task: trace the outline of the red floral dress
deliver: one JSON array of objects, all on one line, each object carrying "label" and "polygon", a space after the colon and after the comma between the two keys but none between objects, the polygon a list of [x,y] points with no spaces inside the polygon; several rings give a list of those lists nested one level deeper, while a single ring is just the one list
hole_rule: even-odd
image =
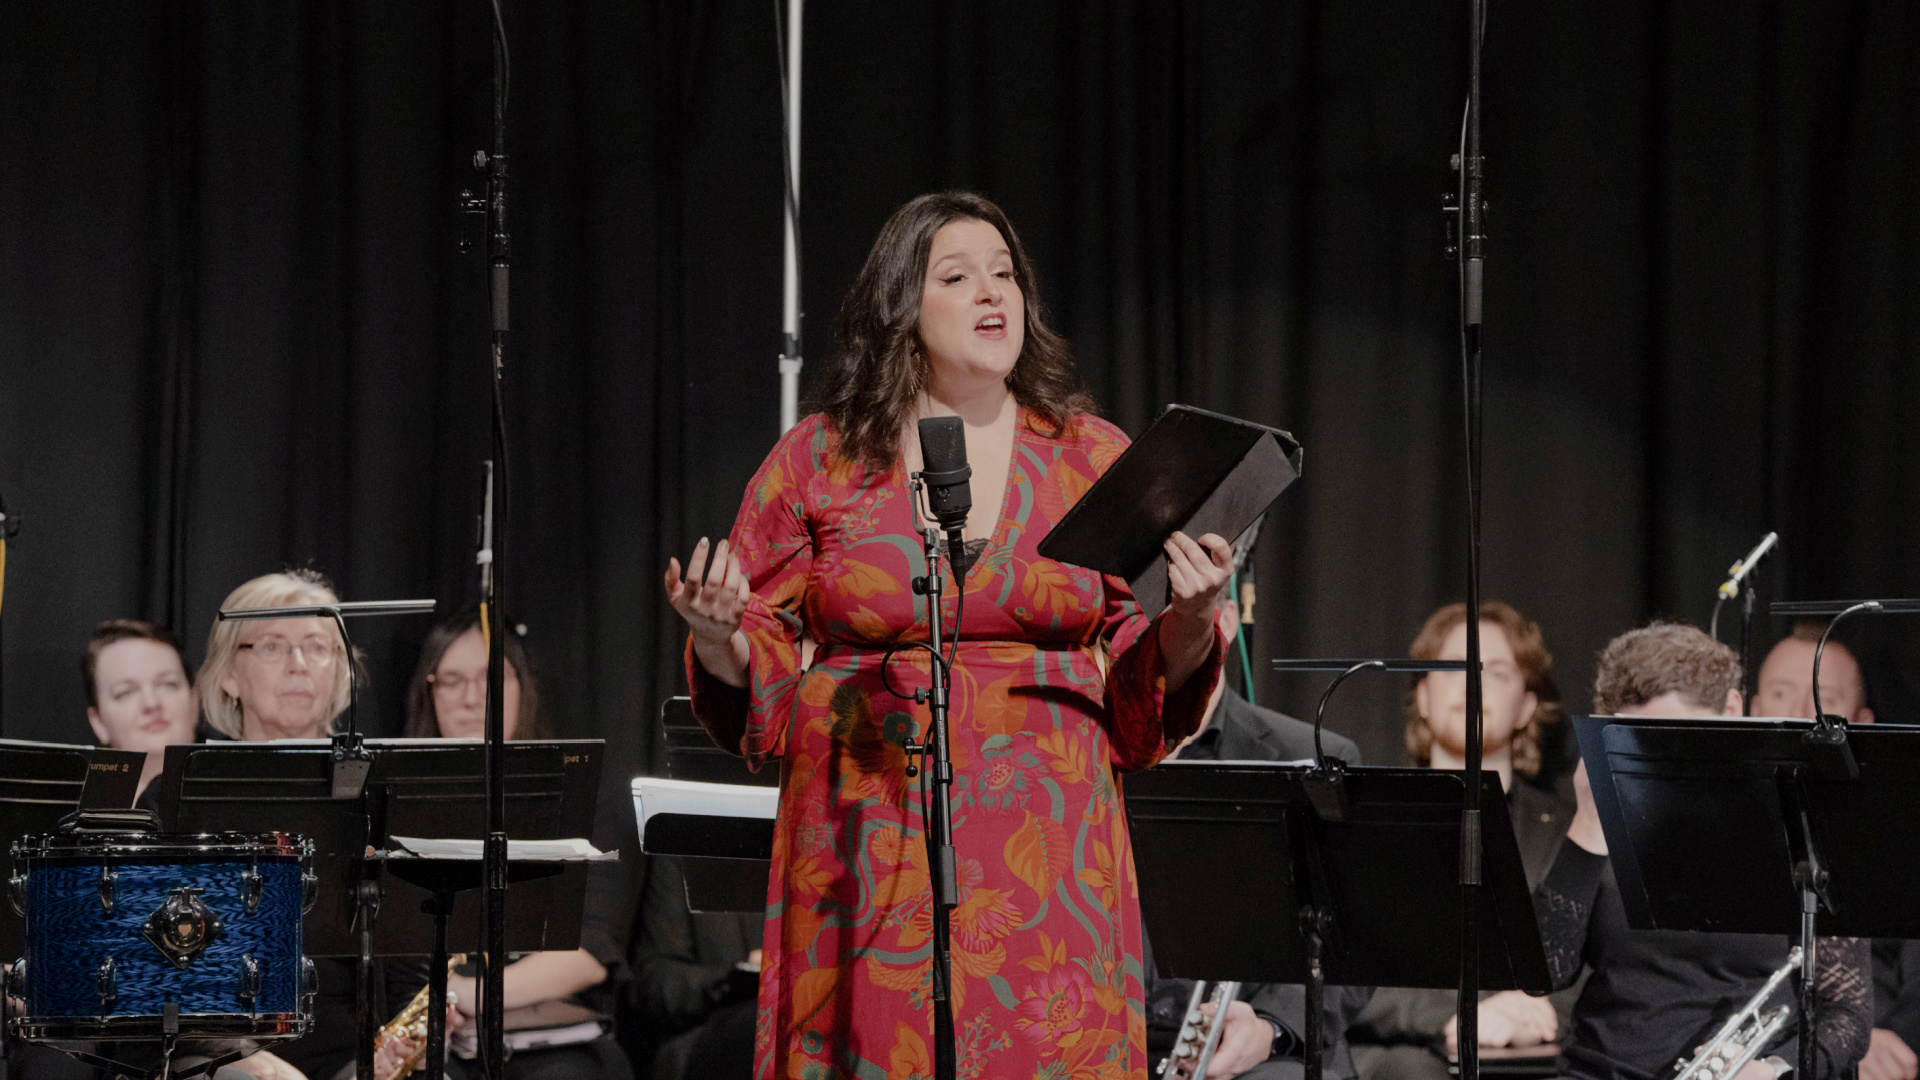
[{"label": "red floral dress", "polygon": [[[1050,438],[1022,412],[999,526],[968,576],[951,705],[952,796],[960,904],[952,913],[953,997],[959,1077],[1138,1080],[1146,1074],[1141,942],[1135,875],[1116,777],[1147,767],[1198,726],[1223,656],[1222,641],[1180,692],[1166,695],[1157,633],[1121,580],[1040,557],[1035,545],[1126,447],[1125,435],[1107,422],[1083,415],[1063,437]],[[743,623],[751,648],[749,687],[740,691],[715,681],[687,654],[696,712],[724,746],[734,742],[754,766],[778,756],[783,770],[764,938],[755,1065],[758,1080],[931,1077],[931,907],[918,781],[907,779],[900,736],[923,732],[929,713],[909,696],[928,681],[924,651],[900,653],[889,672],[901,699],[882,684],[881,657],[894,642],[927,638],[923,601],[909,586],[925,567],[903,467],[874,476],[840,458],[831,428],[816,415],[784,435],[751,484],[731,536],[754,590]],[[801,635],[819,643],[809,669],[800,670]],[[943,624],[951,628],[956,598],[949,580]]]}]

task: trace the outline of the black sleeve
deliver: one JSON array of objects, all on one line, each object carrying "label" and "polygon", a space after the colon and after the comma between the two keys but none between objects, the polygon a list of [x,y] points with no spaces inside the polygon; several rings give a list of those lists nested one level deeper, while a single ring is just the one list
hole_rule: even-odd
[{"label": "black sleeve", "polygon": [[625,907],[627,873],[625,863],[616,860],[589,864],[579,945],[612,974],[625,954],[627,927],[632,923]]},{"label": "black sleeve", "polygon": [[1911,1047],[1920,1047],[1920,941],[1874,941],[1872,952],[1875,981],[1875,1026],[1892,1031]]},{"label": "black sleeve", "polygon": [[[1279,1028],[1281,1037],[1274,1053],[1275,1057],[1301,1061],[1306,1045],[1304,1036],[1306,988],[1298,984],[1251,984],[1243,988],[1247,1001],[1257,1016]],[[1347,1043],[1347,1029],[1375,991],[1366,987],[1326,986],[1324,990],[1322,1033],[1322,1052],[1325,1075],[1340,1080],[1353,1080],[1357,1075]]]},{"label": "black sleeve", "polygon": [[1572,986],[1581,973],[1588,927],[1607,864],[1606,857],[1590,853],[1571,841],[1562,844],[1551,870],[1534,893],[1535,910],[1553,989],[1562,990]]},{"label": "black sleeve", "polygon": [[682,875],[677,859],[655,856],[650,862],[634,956],[633,985],[636,1003],[646,1019],[672,1029],[691,1027],[734,996],[733,967],[701,962],[698,954],[693,917],[687,908]]},{"label": "black sleeve", "polygon": [[1299,1060],[1304,1051],[1305,1001],[1305,987],[1298,984],[1249,984],[1244,990],[1249,1005],[1260,1018],[1278,1026],[1284,1035],[1292,1037],[1290,1043],[1281,1047],[1277,1056]]},{"label": "black sleeve", "polygon": [[1445,1025],[1457,1012],[1457,993],[1449,990],[1384,987],[1376,991],[1354,1020],[1350,1035],[1356,1042],[1371,1045],[1415,1044],[1433,1046],[1442,1042]]}]

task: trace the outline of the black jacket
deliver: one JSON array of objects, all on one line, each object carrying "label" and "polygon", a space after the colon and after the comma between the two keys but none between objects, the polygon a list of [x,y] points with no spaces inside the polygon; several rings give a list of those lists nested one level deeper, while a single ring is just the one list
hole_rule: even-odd
[{"label": "black jacket", "polygon": [[[1440,1053],[1444,1047],[1444,1027],[1457,1011],[1457,992],[1452,990],[1382,987],[1356,1018],[1347,1035],[1354,1045],[1424,1045]],[[1517,775],[1508,792],[1508,811],[1530,889],[1537,888],[1551,868],[1573,818],[1574,803]],[[1571,987],[1551,995],[1563,1037],[1571,1030],[1572,1009],[1584,984],[1584,979]]]},{"label": "black jacket", "polygon": [[1872,960],[1874,981],[1875,1027],[1891,1030],[1912,1048],[1920,1048],[1920,940],[1875,940],[1872,945]]}]

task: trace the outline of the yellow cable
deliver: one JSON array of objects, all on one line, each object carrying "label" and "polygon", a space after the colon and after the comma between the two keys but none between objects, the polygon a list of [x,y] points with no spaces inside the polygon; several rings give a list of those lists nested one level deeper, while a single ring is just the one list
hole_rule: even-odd
[{"label": "yellow cable", "polygon": [[[480,605],[480,624],[483,634],[483,646],[487,651],[487,655],[491,657],[490,627],[488,613],[488,604],[483,601]],[[3,542],[0,542],[0,574],[4,573],[4,557]]]}]

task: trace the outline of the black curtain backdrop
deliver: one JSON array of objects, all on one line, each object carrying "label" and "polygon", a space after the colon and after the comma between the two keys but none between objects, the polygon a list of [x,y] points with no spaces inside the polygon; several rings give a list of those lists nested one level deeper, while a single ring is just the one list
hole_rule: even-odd
[{"label": "black curtain backdrop", "polygon": [[[486,431],[483,267],[458,251],[454,200],[488,131],[488,25],[483,3],[28,2],[0,8],[0,488],[26,524],[10,555],[0,659],[7,736],[84,739],[77,654],[95,621],[137,615],[181,626],[196,664],[216,605],[242,579],[289,564],[324,569],[350,598],[469,598]],[[808,7],[802,189],[809,381],[822,372],[836,301],[890,209],[930,188],[973,186],[1004,204],[1037,254],[1043,290],[1108,416],[1137,433],[1166,402],[1190,402],[1291,429],[1306,444],[1306,471],[1264,535],[1254,656],[1401,653],[1429,610],[1464,591],[1457,351],[1440,207],[1464,91],[1465,3],[962,0],[944,6],[843,1]],[[1490,173],[1484,589],[1541,621],[1576,711],[1604,641],[1656,613],[1704,622],[1723,569],[1770,527],[1784,542],[1762,583],[1770,596],[1920,595],[1920,487],[1920,7],[1901,1],[1551,5],[1494,0],[1487,38],[1485,134]],[[513,56],[512,593],[562,733],[606,736],[625,766],[649,766],[657,701],[681,689],[678,626],[659,596],[665,557],[728,527],[745,482],[776,436],[781,144],[772,1],[507,3]],[[373,662],[367,726],[391,734],[425,620],[355,626]],[[1399,682],[1346,691],[1333,721],[1378,762],[1400,761]],[[1900,676],[1920,662],[1920,626],[1890,621],[1859,633],[1888,718],[1915,719]],[[1304,712],[1319,684],[1259,675],[1261,701]]]}]

